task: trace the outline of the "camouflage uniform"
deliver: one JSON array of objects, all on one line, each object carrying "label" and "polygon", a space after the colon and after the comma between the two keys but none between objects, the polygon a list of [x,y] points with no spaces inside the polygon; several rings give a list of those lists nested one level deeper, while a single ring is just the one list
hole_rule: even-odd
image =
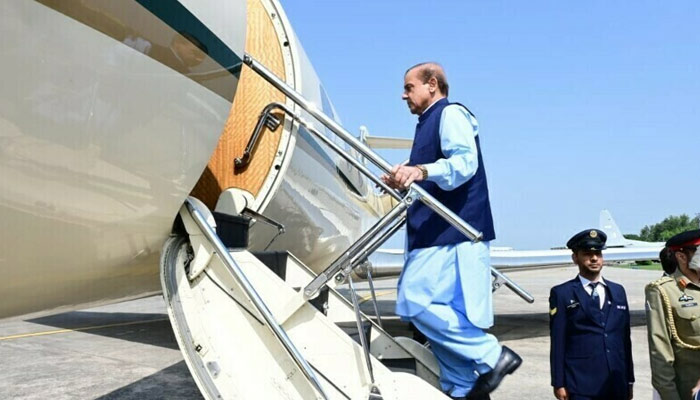
[{"label": "camouflage uniform", "polygon": [[663,277],[647,285],[645,289],[649,347],[653,385],[663,400],[691,400],[691,390],[697,383],[700,376],[700,286],[691,282],[679,270],[672,275]]}]

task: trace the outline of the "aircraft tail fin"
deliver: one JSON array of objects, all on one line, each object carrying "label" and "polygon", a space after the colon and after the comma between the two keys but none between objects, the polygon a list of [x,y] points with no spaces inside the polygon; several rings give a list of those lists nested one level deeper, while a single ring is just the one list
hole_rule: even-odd
[{"label": "aircraft tail fin", "polygon": [[622,247],[628,244],[628,240],[623,235],[617,224],[614,220],[611,214],[608,210],[605,209],[600,211],[599,224],[600,229],[606,233],[607,237],[606,247]]}]

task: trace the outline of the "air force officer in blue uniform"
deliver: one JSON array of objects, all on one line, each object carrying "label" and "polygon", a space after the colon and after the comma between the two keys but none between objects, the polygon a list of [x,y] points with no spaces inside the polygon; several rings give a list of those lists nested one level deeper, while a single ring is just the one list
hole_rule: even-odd
[{"label": "air force officer in blue uniform", "polygon": [[566,245],[573,251],[572,258],[579,269],[579,275],[569,281],[552,288],[550,293],[551,381],[556,399],[585,400],[626,400],[632,398],[632,384],[634,380],[630,334],[630,319],[625,289],[620,285],[605,279],[601,276],[603,261],[602,251],[605,247],[606,235],[601,230],[591,229],[576,234]]}]

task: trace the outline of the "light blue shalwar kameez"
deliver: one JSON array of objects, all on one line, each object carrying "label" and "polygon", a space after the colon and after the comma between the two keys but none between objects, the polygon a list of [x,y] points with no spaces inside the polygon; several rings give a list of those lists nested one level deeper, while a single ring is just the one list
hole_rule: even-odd
[{"label": "light blue shalwar kameez", "polygon": [[[411,321],[428,339],[441,369],[441,386],[444,391],[455,397],[465,396],[471,389],[479,375],[491,371],[501,354],[501,348],[496,338],[483,330],[493,325],[489,246],[488,242],[473,243],[466,241],[459,244],[416,249],[407,254],[403,271],[399,279],[396,312],[400,316]],[[451,190],[463,184],[473,177],[479,167],[475,137],[478,132],[478,123],[464,108],[457,105],[451,105],[444,108],[440,125],[440,135],[441,149],[446,158],[426,165],[429,180],[435,182],[442,190]]]}]

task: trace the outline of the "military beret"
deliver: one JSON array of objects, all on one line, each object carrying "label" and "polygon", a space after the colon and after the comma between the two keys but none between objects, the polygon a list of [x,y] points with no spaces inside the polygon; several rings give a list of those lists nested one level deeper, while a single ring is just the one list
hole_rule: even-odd
[{"label": "military beret", "polygon": [[605,249],[605,244],[608,236],[602,231],[597,229],[587,229],[576,234],[568,241],[566,245],[569,249],[576,250],[584,249],[589,250],[601,250]]},{"label": "military beret", "polygon": [[676,235],[671,238],[666,242],[666,246],[675,251],[679,250],[685,247],[692,246],[696,246],[700,245],[700,229],[696,230],[693,230],[680,233]]}]

